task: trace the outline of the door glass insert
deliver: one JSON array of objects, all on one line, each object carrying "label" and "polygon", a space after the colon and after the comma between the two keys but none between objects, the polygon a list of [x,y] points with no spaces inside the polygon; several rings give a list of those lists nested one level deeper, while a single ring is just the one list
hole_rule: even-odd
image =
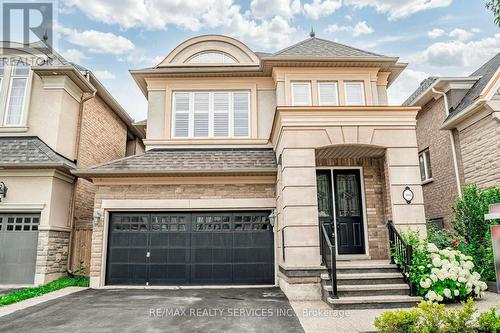
[{"label": "door glass insert", "polygon": [[360,217],[360,208],[358,187],[356,176],[355,174],[337,174],[336,177],[336,200],[338,200],[338,211],[337,215],[341,217]]},{"label": "door glass insert", "polygon": [[331,217],[332,211],[332,204],[330,188],[331,184],[329,171],[328,173],[317,173],[317,190],[318,210],[318,214],[320,218],[327,218]]}]

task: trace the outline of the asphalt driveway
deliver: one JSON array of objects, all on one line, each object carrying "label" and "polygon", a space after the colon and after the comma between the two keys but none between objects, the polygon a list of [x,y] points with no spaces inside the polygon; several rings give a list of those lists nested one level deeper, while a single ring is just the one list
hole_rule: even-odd
[{"label": "asphalt driveway", "polygon": [[182,290],[118,289],[93,290],[89,289],[31,307],[0,318],[0,332],[208,332],[234,332],[238,333],[249,332],[304,332],[296,315],[285,296],[279,288],[246,288],[244,289],[204,289]]}]

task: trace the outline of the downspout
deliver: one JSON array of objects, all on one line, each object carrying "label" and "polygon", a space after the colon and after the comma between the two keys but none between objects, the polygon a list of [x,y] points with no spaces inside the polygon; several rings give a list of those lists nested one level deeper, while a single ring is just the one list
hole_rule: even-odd
[{"label": "downspout", "polygon": [[[73,249],[73,237],[74,215],[76,196],[76,189],[78,178],[77,176],[72,190],[72,192],[70,207],[70,215],[69,219],[70,225],[70,232],[69,239],[70,243],[68,249],[68,257],[67,272],[74,273],[71,266]],[[80,102],[78,115],[77,130],[76,137],[74,154],[74,158],[75,162],[78,162],[79,152],[79,147],[81,136],[81,128],[82,124],[84,103],[89,100],[95,97],[96,93],[96,89],[90,95],[85,97],[82,95]],[[86,71],[85,77],[90,83],[90,76],[89,71]]]},{"label": "downspout", "polygon": [[[462,197],[462,193],[461,186],[459,171],[456,150],[452,129],[448,130],[448,131],[450,139],[452,151],[452,156],[454,168],[457,191],[460,198]],[[433,86],[432,91],[432,92],[440,95],[443,97],[445,110],[447,118],[449,115],[449,106],[446,93],[441,91],[436,90]]]}]

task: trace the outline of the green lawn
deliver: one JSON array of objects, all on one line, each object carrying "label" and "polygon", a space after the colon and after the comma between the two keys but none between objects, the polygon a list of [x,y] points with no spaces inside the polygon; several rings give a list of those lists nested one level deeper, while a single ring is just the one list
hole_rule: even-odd
[{"label": "green lawn", "polygon": [[43,295],[44,294],[61,289],[74,286],[81,287],[88,287],[89,283],[89,279],[85,277],[63,277],[49,283],[37,287],[33,287],[27,288],[20,290],[1,296],[0,297],[0,306],[8,305],[14,303],[27,299]]}]

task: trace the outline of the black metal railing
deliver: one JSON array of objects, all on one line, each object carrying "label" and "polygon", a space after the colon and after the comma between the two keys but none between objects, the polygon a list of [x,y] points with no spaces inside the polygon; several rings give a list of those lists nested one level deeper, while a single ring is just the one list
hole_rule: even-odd
[{"label": "black metal railing", "polygon": [[387,224],[389,233],[390,253],[391,263],[396,264],[403,275],[406,282],[410,287],[410,296],[416,296],[416,288],[410,277],[413,255],[413,247],[404,240],[401,235],[397,230],[393,222],[390,219]]},{"label": "black metal railing", "polygon": [[338,298],[337,287],[336,259],[335,239],[333,234],[332,229],[331,223],[327,222],[323,222],[321,225],[321,240],[320,247],[322,258],[322,260],[326,267],[329,275],[332,289],[331,296],[333,298]]}]

